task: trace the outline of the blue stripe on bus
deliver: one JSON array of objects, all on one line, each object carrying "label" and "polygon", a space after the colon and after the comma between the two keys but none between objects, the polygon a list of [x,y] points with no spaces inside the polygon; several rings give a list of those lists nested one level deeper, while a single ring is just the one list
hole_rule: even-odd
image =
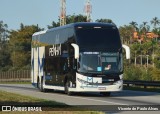
[{"label": "blue stripe on bus", "polygon": [[33,51],[32,62],[32,70],[33,74],[32,72],[33,84],[34,82],[34,49],[33,47]]},{"label": "blue stripe on bus", "polygon": [[35,87],[37,87],[37,83],[33,83],[31,84]]},{"label": "blue stripe on bus", "polygon": [[39,46],[38,49],[38,77],[39,75],[39,68],[40,64],[39,51]]},{"label": "blue stripe on bus", "polygon": [[40,71],[43,71],[44,63],[44,54],[42,60],[42,61],[40,65]]}]

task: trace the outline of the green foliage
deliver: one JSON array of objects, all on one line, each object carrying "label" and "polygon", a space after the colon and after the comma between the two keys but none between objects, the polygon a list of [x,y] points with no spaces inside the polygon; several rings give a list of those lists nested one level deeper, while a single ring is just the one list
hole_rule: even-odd
[{"label": "green foliage", "polygon": [[8,25],[3,23],[3,21],[0,21],[0,41],[1,43],[6,41],[8,36]]},{"label": "green foliage", "polygon": [[115,24],[114,23],[111,19],[110,19],[97,19],[96,22],[109,23]]},{"label": "green foliage", "polygon": [[124,74],[124,79],[127,80],[139,80],[141,75],[142,75],[142,73],[140,69],[133,66],[130,67],[126,68],[125,67]]},{"label": "green foliage", "polygon": [[150,81],[152,80],[152,69],[154,68],[148,68],[144,67],[142,68],[141,69],[142,72],[141,79],[139,80]]},{"label": "green foliage", "polygon": [[160,60],[156,59],[155,62],[155,64],[156,68],[160,69]]},{"label": "green foliage", "polygon": [[8,51],[8,25],[3,23],[3,21],[0,21],[0,70],[4,71],[9,69],[6,68],[8,68],[11,62],[10,61],[10,55]]},{"label": "green foliage", "polygon": [[[87,17],[80,14],[78,15],[73,14],[75,15],[70,15],[66,16],[66,24],[68,24],[78,22],[86,22],[86,19]],[[49,25],[47,26],[48,28],[48,29],[60,26],[59,20],[58,22],[53,21],[52,24],[53,25]]]},{"label": "green foliage", "polygon": [[[158,43],[158,38],[160,39],[160,20],[156,17],[150,21],[152,26],[154,27],[150,27],[148,22],[144,22],[138,26],[137,22],[132,21],[129,25],[120,26],[119,29],[120,34],[121,38],[123,44],[127,44],[131,49],[131,60],[124,60],[124,79],[131,80],[160,80],[160,41]],[[18,30],[14,30],[8,31],[8,26],[1,21],[0,22],[0,71],[14,70],[25,69],[30,69],[30,65],[31,61],[30,59],[31,51],[31,42],[32,34],[43,29],[39,28],[38,25],[25,26],[22,22],[20,25],[20,29]],[[66,16],[66,22],[67,24],[71,23],[80,22],[86,22],[86,16],[80,15],[82,14],[77,15],[73,14],[74,15],[70,15]],[[134,39],[133,38],[133,34],[135,31],[140,35],[144,35],[144,41],[142,42],[137,41],[136,43]],[[158,35],[154,40],[147,38],[146,33],[147,32],[148,32],[150,28],[154,28],[150,31]],[[108,23],[112,23],[114,22],[110,19],[104,19],[100,18],[102,19],[97,19],[96,22]],[[49,24],[47,28],[52,28],[57,27],[61,24],[58,22],[53,21],[50,26]],[[7,41],[8,37],[11,40]]]},{"label": "green foliage", "polygon": [[137,26],[139,25],[135,22],[133,21],[129,23],[137,32],[138,28]]},{"label": "green foliage", "polygon": [[68,24],[78,22],[86,22],[86,19],[87,17],[80,14],[78,15],[68,15],[66,18],[66,23]]},{"label": "green foliage", "polygon": [[52,23],[52,25],[47,25],[48,29],[49,29],[60,26],[60,23],[58,21],[57,24],[54,20]]},{"label": "green foliage", "polygon": [[131,43],[133,39],[132,40],[134,30],[133,26],[129,25],[123,25],[125,26],[120,26],[119,30],[122,42],[122,43],[126,44],[130,44]]},{"label": "green foliage", "polygon": [[13,66],[20,68],[27,64],[28,64],[29,60],[27,59],[30,59],[26,56],[31,55],[22,51],[13,51],[15,52],[11,53],[11,58]]},{"label": "green foliage", "polygon": [[12,64],[12,65],[14,68],[15,69],[19,69],[27,65],[30,65],[31,61],[30,63],[31,51],[31,41],[33,33],[38,32],[36,31],[42,30],[37,26],[33,25],[29,26],[24,26],[22,23],[20,29],[21,30],[14,31],[16,30],[12,30],[10,33],[10,42],[9,40],[10,53]]},{"label": "green foliage", "polygon": [[158,26],[160,23],[160,19],[159,21],[158,17],[154,17],[150,22],[151,22],[151,25],[152,23],[155,30],[157,28],[157,24]]},{"label": "green foliage", "polygon": [[155,69],[152,70],[152,80],[155,81],[155,80],[158,81],[160,80],[160,69],[155,68]]},{"label": "green foliage", "polygon": [[132,65],[133,66],[131,66],[127,68],[125,68],[124,75],[124,79],[127,80],[134,80],[132,81],[137,80],[142,80],[151,81],[152,79],[152,72],[150,71],[153,71],[149,68],[150,69],[143,67],[136,67]]},{"label": "green foliage", "polygon": [[[129,45],[129,46],[131,49],[131,59],[129,64],[123,64],[125,65],[124,78],[128,80],[151,80],[156,81],[160,80],[160,73],[159,75],[160,67],[160,41],[158,41],[158,36],[160,40],[160,27],[157,26],[160,25],[160,20],[156,17],[151,20],[151,24],[153,24],[153,28],[151,31],[157,35],[159,35],[152,39],[147,36],[146,33],[149,32],[149,31],[151,27],[150,27],[148,22],[143,22],[138,28],[138,24],[137,23],[133,21],[130,23],[129,24],[131,25],[125,25],[120,27],[119,29],[122,41],[122,43]],[[143,41],[140,41],[140,39],[134,39],[133,34],[135,31],[137,32],[139,36],[143,36]],[[125,59],[124,61],[126,61]]]},{"label": "green foliage", "polygon": [[140,26],[139,30],[140,30],[141,33],[146,34],[148,31],[149,33],[150,27],[147,23],[149,22],[143,22]]}]

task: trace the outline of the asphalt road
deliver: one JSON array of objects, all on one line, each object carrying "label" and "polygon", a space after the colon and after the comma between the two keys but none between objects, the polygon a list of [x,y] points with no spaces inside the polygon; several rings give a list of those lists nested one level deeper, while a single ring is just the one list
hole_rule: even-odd
[{"label": "asphalt road", "polygon": [[[10,92],[17,93],[23,95],[31,96],[39,98],[47,99],[48,100],[52,100],[70,105],[97,105],[95,106],[102,105],[117,105],[121,106],[136,105],[160,105],[160,93],[152,92],[146,92],[132,91],[126,90],[119,92],[112,93],[110,97],[105,97],[100,95],[100,94],[95,93],[89,94],[91,93],[84,93],[79,95],[69,96],[65,94],[62,92],[57,92],[59,91],[53,92],[43,93],[38,90],[38,89],[33,87],[32,85],[26,84],[0,84],[0,90],[4,90]],[[151,113],[152,111],[149,111],[148,113]],[[146,111],[145,114],[147,114],[147,113]],[[154,111],[154,112],[158,112],[156,111]],[[158,113],[160,113],[159,110]],[[134,113],[133,111],[132,113]]]}]

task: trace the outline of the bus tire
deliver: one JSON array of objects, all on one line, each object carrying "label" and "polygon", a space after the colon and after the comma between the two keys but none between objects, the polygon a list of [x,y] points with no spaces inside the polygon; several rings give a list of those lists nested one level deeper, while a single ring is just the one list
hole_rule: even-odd
[{"label": "bus tire", "polygon": [[103,92],[99,93],[102,94],[104,96],[110,96],[111,94],[111,92]]},{"label": "bus tire", "polygon": [[44,89],[44,82],[45,84],[44,79],[42,76],[41,81],[41,89],[40,87],[41,92],[46,92],[46,89]]},{"label": "bus tire", "polygon": [[73,93],[69,92],[69,83],[70,82],[66,81],[65,86],[65,93],[69,95],[73,95],[71,94]]},{"label": "bus tire", "polygon": [[37,87],[40,91],[41,87],[40,81],[38,76],[37,83]]}]

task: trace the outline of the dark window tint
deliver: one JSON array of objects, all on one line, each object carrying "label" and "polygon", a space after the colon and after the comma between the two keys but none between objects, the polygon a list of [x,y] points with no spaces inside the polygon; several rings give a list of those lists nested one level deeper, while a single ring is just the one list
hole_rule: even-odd
[{"label": "dark window tint", "polygon": [[77,40],[77,42],[80,46],[85,47],[95,47],[95,46],[99,48],[111,48],[120,49],[121,47],[121,43],[119,34],[118,30],[114,27],[112,28],[94,28],[90,29],[92,28],[87,29],[83,28],[80,28],[76,30]]}]

